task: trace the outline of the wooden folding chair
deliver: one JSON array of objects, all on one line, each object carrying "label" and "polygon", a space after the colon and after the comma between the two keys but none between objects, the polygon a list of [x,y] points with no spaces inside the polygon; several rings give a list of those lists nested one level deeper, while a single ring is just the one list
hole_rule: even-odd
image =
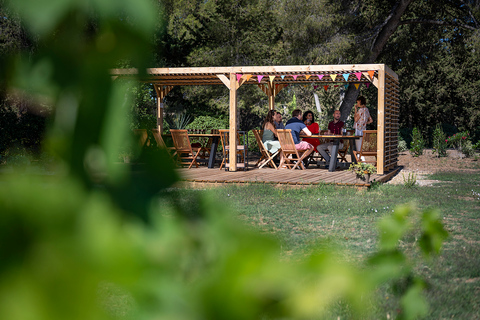
[{"label": "wooden folding chair", "polygon": [[151,129],[152,132],[158,147],[163,149],[167,150],[171,157],[174,158],[176,154],[176,148],[174,147],[167,147],[161,134],[160,134],[158,129]]},{"label": "wooden folding chair", "polygon": [[[346,156],[348,153],[350,145],[350,140],[345,139],[343,142],[343,148],[338,150],[338,156],[340,161],[344,162],[348,162],[346,158]],[[355,131],[356,130],[347,130],[347,135],[354,135]],[[352,143],[354,143],[353,141]],[[353,159],[352,160],[353,162]]]},{"label": "wooden folding chair", "polygon": [[303,159],[301,155],[305,151],[300,151],[295,148],[295,144],[291,133],[291,129],[277,129],[277,134],[284,157],[286,167],[288,168],[295,169],[298,165],[303,171],[305,168],[302,162]]},{"label": "wooden folding chair", "polygon": [[260,158],[255,165],[256,167],[260,164],[259,169],[260,169],[267,164],[271,167],[278,169],[273,160],[273,158],[281,151],[279,150],[273,154],[268,151],[262,141],[263,130],[254,130],[256,129],[252,130],[255,137],[261,153],[261,157]]},{"label": "wooden folding chair", "polygon": [[[229,142],[229,129],[221,129],[219,130],[222,146],[223,158],[220,167],[220,171],[222,168],[224,164],[226,170],[229,166],[229,149],[230,151]],[[237,163],[237,167],[247,170],[247,158],[246,154],[248,146],[247,147],[246,143],[242,144],[239,142],[241,142],[239,133],[237,131],[237,156],[241,159]]]},{"label": "wooden folding chair", "polygon": [[197,160],[197,158],[205,148],[201,147],[192,147],[190,141],[187,130],[170,129],[172,135],[173,141],[175,147],[177,158],[177,162],[181,165],[183,164],[182,161],[183,160],[191,161],[188,168],[190,169],[194,163],[198,169],[199,166]]},{"label": "wooden folding chair", "polygon": [[[363,136],[360,151],[353,151],[356,158],[357,162],[372,163],[376,166],[377,164],[377,130],[363,130]],[[366,157],[368,156],[370,157],[375,156],[375,161],[369,160],[362,160],[362,157]]]}]

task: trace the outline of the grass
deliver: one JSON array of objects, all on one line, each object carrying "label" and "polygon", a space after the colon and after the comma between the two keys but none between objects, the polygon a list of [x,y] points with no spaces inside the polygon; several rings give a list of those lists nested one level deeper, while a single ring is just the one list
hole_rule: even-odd
[{"label": "grass", "polygon": [[[396,205],[413,202],[419,209],[436,208],[440,211],[446,228],[450,234],[439,257],[431,261],[424,261],[413,245],[416,240],[415,232],[402,241],[401,246],[414,264],[416,273],[426,279],[428,283],[427,296],[431,307],[428,319],[478,319],[480,315],[480,195],[480,172],[472,173],[445,172],[429,176],[428,179],[439,180],[434,186],[428,187],[407,188],[401,185],[380,185],[367,191],[358,191],[354,188],[325,185],[303,187],[279,186],[264,184],[240,185],[228,185],[214,189],[219,202],[226,203],[230,209],[229,213],[249,227],[277,238],[281,244],[284,257],[288,259],[297,259],[316,250],[319,241],[327,241],[344,249],[346,253],[345,259],[352,260],[361,265],[364,259],[375,252],[377,235],[376,222],[381,218],[392,213]],[[392,284],[388,284],[379,289],[377,298],[381,301],[380,306],[375,311],[373,319],[385,318],[386,314],[395,315],[398,308],[398,302],[394,297]],[[194,202],[199,191],[184,189],[179,191],[182,195],[184,206]]]}]

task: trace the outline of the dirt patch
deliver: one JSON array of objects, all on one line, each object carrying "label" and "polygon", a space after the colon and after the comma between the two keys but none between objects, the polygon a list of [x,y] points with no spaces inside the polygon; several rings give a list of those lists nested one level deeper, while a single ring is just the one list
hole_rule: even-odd
[{"label": "dirt patch", "polygon": [[408,151],[399,154],[398,165],[403,168],[390,180],[386,183],[395,184],[404,184],[409,175],[413,173],[416,177],[418,186],[431,186],[438,182],[437,180],[428,180],[428,176],[437,172],[443,172],[447,171],[454,172],[473,172],[480,171],[480,161],[473,158],[465,158],[460,156],[456,150],[447,150],[448,156],[439,158],[434,155],[431,149],[425,149],[423,155],[414,158]]}]

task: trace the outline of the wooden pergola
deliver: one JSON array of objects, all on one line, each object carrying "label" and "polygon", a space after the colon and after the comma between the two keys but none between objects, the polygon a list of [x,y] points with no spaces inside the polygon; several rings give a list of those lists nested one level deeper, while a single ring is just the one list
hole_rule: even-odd
[{"label": "wooden pergola", "polygon": [[[251,84],[259,86],[268,97],[269,109],[273,109],[275,96],[286,86],[296,84],[314,84],[320,86],[335,84],[347,84],[351,85],[372,84],[378,89],[377,126],[377,174],[382,174],[396,167],[398,159],[397,146],[399,111],[399,86],[398,75],[387,66],[383,64],[358,64],[356,65],[312,65],[278,66],[216,67],[174,68],[149,68],[141,77],[141,81],[153,84],[157,94],[157,124],[159,132],[163,132],[163,105],[165,97],[175,86],[196,85],[224,85],[229,89],[230,95],[229,123],[230,127],[230,146],[234,149],[230,153],[230,171],[237,171],[236,153],[237,111],[237,91],[243,84]],[[138,69],[115,69],[111,71],[113,78],[138,76]]]}]

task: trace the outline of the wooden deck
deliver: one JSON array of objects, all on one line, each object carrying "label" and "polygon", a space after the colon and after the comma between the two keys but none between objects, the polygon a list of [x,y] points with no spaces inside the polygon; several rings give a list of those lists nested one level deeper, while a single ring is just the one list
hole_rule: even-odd
[{"label": "wooden deck", "polygon": [[[276,170],[272,168],[265,168],[259,169],[250,164],[248,171],[242,171],[230,172],[216,168],[212,169],[208,169],[205,165],[198,168],[192,167],[191,169],[183,168],[179,168],[178,170],[183,180],[190,182],[215,183],[267,183],[278,184],[301,185],[330,184],[364,187],[368,187],[372,184],[363,182],[357,182],[354,174],[346,169],[341,169],[334,172],[330,172],[326,169],[319,169],[314,165],[305,170],[294,170],[286,169]],[[370,181],[383,182],[387,181],[400,170],[400,166],[386,174],[382,175],[375,174],[371,176]]]}]

